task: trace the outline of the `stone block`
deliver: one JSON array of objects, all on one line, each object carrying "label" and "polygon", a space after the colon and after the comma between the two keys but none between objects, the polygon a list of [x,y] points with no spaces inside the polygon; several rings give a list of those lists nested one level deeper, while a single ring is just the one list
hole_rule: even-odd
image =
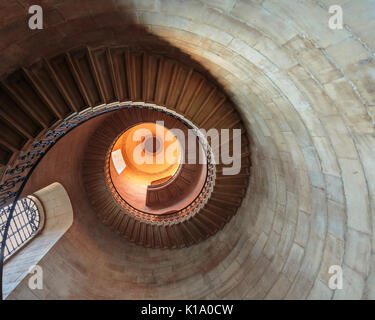
[{"label": "stone block", "polygon": [[360,162],[357,160],[343,159],[339,159],[339,162],[342,169],[342,174],[344,185],[344,190],[346,199],[348,220],[347,221],[349,227],[365,233],[370,233],[371,231],[368,197],[366,182],[362,170]]},{"label": "stone block", "polygon": [[325,55],[321,50],[315,48],[311,48],[301,53],[300,63],[304,65],[307,69],[311,71],[318,81],[322,84],[333,81],[342,77],[342,73]]},{"label": "stone block", "polygon": [[331,299],[333,294],[332,290],[328,288],[329,287],[322,282],[323,281],[317,280],[316,280],[312,289],[308,297],[309,300],[329,300]]},{"label": "stone block", "polygon": [[[312,108],[317,112],[322,115],[328,115],[337,114],[337,110],[333,102],[322,88],[323,87],[319,84],[314,76],[308,72],[301,66],[297,66],[288,70],[288,76],[289,74],[300,91],[305,95],[309,102]],[[306,65],[305,68],[309,68]]]},{"label": "stone block", "polygon": [[293,1],[281,2],[277,0],[265,0],[262,5],[270,14],[276,15],[285,21],[290,21],[290,25],[292,25],[295,30],[306,32],[308,38],[313,39],[319,46],[324,48],[334,43],[340,42],[341,40],[346,38],[350,35],[348,31],[344,29],[338,32],[335,30],[331,30],[328,26],[328,22],[330,15],[328,11],[319,6],[315,3],[306,1],[302,2]]},{"label": "stone block", "polygon": [[330,200],[328,200],[328,232],[333,235],[337,238],[343,240],[344,240],[345,230],[346,232],[346,216],[345,209],[344,205],[335,202]]},{"label": "stone block", "polygon": [[293,281],[295,277],[298,272],[304,253],[304,249],[302,247],[295,243],[293,243],[287,259],[282,272],[283,272],[290,281]]},{"label": "stone block", "polygon": [[324,137],[314,137],[312,138],[318,154],[322,169],[322,173],[329,174],[340,177],[340,169],[339,169],[335,153],[328,139]]},{"label": "stone block", "polygon": [[340,112],[345,121],[352,131],[360,133],[374,133],[375,131],[374,127],[365,107],[362,103],[360,99],[350,84],[344,78],[328,83],[324,86],[327,93],[335,103],[336,106]]},{"label": "stone block", "polygon": [[362,298],[365,285],[365,282],[363,278],[360,274],[348,267],[344,265],[343,268],[343,289],[336,289],[333,296],[333,300],[345,300],[350,299],[357,300]]},{"label": "stone block", "polygon": [[370,264],[370,273],[366,280],[366,282],[365,293],[363,297],[364,299],[373,300],[375,299],[375,255],[373,254],[372,253]]},{"label": "stone block", "polygon": [[296,177],[297,179],[296,184],[299,191],[299,209],[307,213],[311,213],[312,202],[311,197],[311,189],[312,187],[309,178],[309,176],[305,170],[297,170],[297,174]]},{"label": "stone block", "polygon": [[277,40],[280,45],[286,42],[292,38],[297,34],[297,31],[292,27],[283,19],[278,16],[280,15],[275,15],[268,11],[264,9],[261,5],[255,3],[251,3],[242,0],[237,2],[230,12],[233,16],[238,18],[244,21],[250,25],[256,28],[272,38]]},{"label": "stone block", "polygon": [[325,242],[325,247],[318,278],[327,286],[329,285],[329,280],[332,275],[329,272],[331,266],[335,265],[342,266],[343,259],[344,255],[344,241],[335,237],[332,234],[328,233]]},{"label": "stone block", "polygon": [[310,215],[305,212],[301,210],[299,210],[298,217],[297,227],[294,241],[302,247],[305,247],[307,243],[309,235],[310,229]]},{"label": "stone block", "polygon": [[340,116],[329,116],[331,117],[321,118],[321,119],[326,129],[331,141],[333,147],[338,157],[342,158],[357,159],[358,155],[353,142],[350,136],[349,132],[344,123],[344,122]]},{"label": "stone block", "polygon": [[371,55],[368,50],[366,50],[358,40],[354,38],[347,38],[340,42],[330,46],[325,49],[327,54],[344,70],[344,74],[347,74],[350,68],[353,68],[353,66],[359,66],[360,61],[369,59]]},{"label": "stone block", "polygon": [[294,58],[287,54],[286,50],[279,46],[274,42],[268,38],[265,37],[259,40],[258,40],[254,47],[256,49],[281,69],[286,70],[297,64],[297,62]]},{"label": "stone block", "polygon": [[[253,46],[261,39],[263,35],[259,31],[243,22],[215,9],[209,8],[205,8],[202,12],[200,16],[200,23],[209,25],[223,31],[230,33],[234,38],[239,39],[251,46]],[[228,28],[229,24],[232,27]]]},{"label": "stone block", "polygon": [[351,228],[348,228],[345,241],[345,255],[344,260],[347,265],[354,270],[360,273],[366,278],[369,272],[371,253],[371,243],[370,236],[366,234],[357,231]]},{"label": "stone block", "polygon": [[271,231],[271,233],[267,242],[264,249],[264,253],[266,257],[270,260],[273,258],[277,251],[276,251],[280,237],[280,235],[274,231]]},{"label": "stone block", "polygon": [[356,147],[359,153],[361,161],[364,171],[370,194],[375,195],[375,151],[374,153],[375,147],[375,136],[371,135],[354,135],[354,140],[356,144]]},{"label": "stone block", "polygon": [[326,188],[327,194],[327,198],[341,204],[345,204],[345,198],[342,179],[339,177],[334,176],[326,174],[325,173]]},{"label": "stone block", "polygon": [[291,285],[291,281],[284,275],[282,274],[281,273],[276,282],[268,293],[265,299],[273,300],[277,300],[282,299],[284,298]]}]

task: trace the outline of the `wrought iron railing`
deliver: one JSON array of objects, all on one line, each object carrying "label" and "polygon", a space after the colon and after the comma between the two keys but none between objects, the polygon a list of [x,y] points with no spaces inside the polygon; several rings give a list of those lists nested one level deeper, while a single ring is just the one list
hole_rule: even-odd
[{"label": "wrought iron railing", "polygon": [[[123,103],[115,103],[108,105],[103,105],[93,108],[88,108],[79,113],[69,117],[60,123],[54,128],[49,130],[23,151],[20,154],[5,172],[0,182],[0,208],[7,206],[7,217],[2,226],[2,234],[0,254],[0,299],[2,299],[3,273],[3,265],[7,251],[7,240],[12,232],[11,224],[17,211],[17,203],[30,176],[35,168],[46,154],[62,137],[81,124],[100,115],[122,109],[131,108],[144,108],[155,109],[155,105],[141,104]],[[193,205],[195,209],[185,213],[187,217],[192,211],[196,212],[204,205],[212,190],[215,177],[215,171],[214,167],[211,163],[211,152],[207,152],[210,158],[209,164],[210,176],[210,180],[206,182],[202,191],[195,200]],[[165,108],[160,108],[177,118],[177,114]],[[189,127],[194,127],[190,121],[183,119]],[[200,132],[196,132],[199,137],[203,137]],[[206,147],[210,150],[209,146]]]},{"label": "wrought iron railing", "polygon": [[0,208],[7,206],[6,220],[2,225],[2,235],[0,253],[0,300],[3,296],[2,292],[3,280],[3,264],[5,260],[7,249],[7,240],[9,236],[9,232],[17,207],[17,203],[28,180],[33,171],[43,157],[55,144],[59,139],[79,125],[93,118],[106,113],[128,107],[130,105],[124,104],[113,104],[109,105],[104,105],[94,108],[87,109],[64,120],[53,129],[48,131],[23,151],[21,153],[5,172],[0,182]]},{"label": "wrought iron railing", "polygon": [[[4,261],[21,248],[22,248],[24,244],[33,238],[37,234],[41,227],[41,216],[36,202],[31,197],[27,197],[17,201],[14,210],[12,219],[11,219],[5,244],[4,253]],[[9,205],[0,209],[0,239],[4,239],[4,233],[7,220],[13,205]]]},{"label": "wrought iron railing", "polygon": [[153,105],[148,107],[148,109],[164,113],[178,120],[182,123],[189,129],[193,131],[201,146],[203,148],[206,159],[206,175],[204,183],[201,189],[195,198],[187,205],[184,208],[163,214],[156,214],[140,210],[134,207],[123,198],[119,193],[112,180],[110,169],[111,154],[114,146],[119,137],[123,134],[124,131],[118,135],[108,149],[106,156],[104,177],[107,182],[107,186],[113,197],[126,214],[130,215],[136,219],[145,223],[160,225],[166,225],[164,226],[180,223],[191,218],[202,209],[210,197],[214,187],[216,176],[216,171],[214,155],[206,138],[193,123],[181,115],[171,110]]}]

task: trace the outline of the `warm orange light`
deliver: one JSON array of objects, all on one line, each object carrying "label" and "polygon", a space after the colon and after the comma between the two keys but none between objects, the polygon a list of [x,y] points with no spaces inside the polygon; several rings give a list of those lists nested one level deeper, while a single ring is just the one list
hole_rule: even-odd
[{"label": "warm orange light", "polygon": [[181,159],[181,148],[177,139],[172,132],[163,126],[153,123],[142,123],[129,129],[120,136],[112,148],[110,160],[110,172],[113,183],[119,193],[128,203],[144,211],[147,190],[147,186],[153,185],[159,181],[164,182],[170,179],[177,171],[180,165]]}]

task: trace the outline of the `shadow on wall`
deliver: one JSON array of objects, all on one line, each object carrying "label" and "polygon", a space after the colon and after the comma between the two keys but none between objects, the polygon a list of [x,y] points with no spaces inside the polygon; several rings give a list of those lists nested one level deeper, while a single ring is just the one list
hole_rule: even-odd
[{"label": "shadow on wall", "polygon": [[135,50],[142,50],[178,60],[202,73],[208,80],[213,81],[220,87],[214,77],[199,63],[167,41],[153,34],[151,27],[143,26],[130,1],[97,0],[95,1],[80,1],[78,5],[76,1],[50,2],[41,4],[43,11],[43,29],[31,30],[28,26],[28,21],[32,15],[27,13],[30,5],[35,4],[30,1],[25,1],[22,8],[12,8],[18,18],[11,23],[0,25],[0,61],[2,61],[0,68],[0,79],[6,78],[9,74],[22,67],[29,66],[43,58],[50,58],[65,52],[87,46],[94,48],[105,46],[126,46]]},{"label": "shadow on wall", "polygon": [[[0,122],[3,127],[3,134],[10,138],[5,139],[11,147],[0,145],[0,178],[5,173],[4,166],[11,163],[18,152],[27,142],[30,137],[35,137],[46,127],[50,126],[75,111],[80,111],[89,106],[93,107],[108,101],[96,101],[93,97],[89,102],[77,92],[73,92],[74,101],[65,101],[59,94],[53,84],[55,79],[50,75],[52,66],[55,73],[65,62],[66,52],[82,54],[86,47],[92,49],[111,47],[128,47],[131,51],[151,53],[178,61],[202,74],[207,80],[218,87],[218,91],[225,92],[225,89],[213,75],[201,64],[179,49],[172,45],[164,39],[152,33],[152,27],[142,25],[139,16],[132,10],[132,6],[124,2],[111,0],[83,2],[76,6],[74,1],[64,1],[60,3],[42,3],[43,12],[44,30],[31,30],[28,26],[28,20],[31,16],[28,12],[28,0],[19,11],[18,19],[11,23],[2,26],[0,21],[0,106]],[[140,88],[141,92],[143,78],[154,74],[158,71],[142,67],[145,63],[140,56],[141,66],[135,66],[135,74],[139,74]],[[64,75],[62,81],[64,85],[56,85],[60,90],[72,90],[67,83],[80,81],[71,77],[71,75]],[[28,139],[8,124],[10,118],[12,122],[15,116],[18,128],[23,127]],[[142,101],[142,92],[139,97],[131,92],[127,99],[134,101]],[[31,95],[35,86],[43,93],[43,97]],[[84,64],[84,70],[79,70],[84,74],[88,74],[90,67]],[[55,65],[45,65],[47,61],[54,60]],[[163,80],[164,83],[173,82],[172,78]],[[28,93],[28,104],[22,97]],[[227,102],[234,105],[230,98],[226,94]],[[163,59],[159,59],[157,69],[163,63]],[[34,114],[30,117],[30,106]],[[146,101],[158,104],[159,101]],[[6,117],[3,125],[2,117]],[[25,115],[23,109],[28,110]],[[30,122],[29,118],[35,118]],[[173,77],[172,71],[169,76]]]},{"label": "shadow on wall", "polygon": [[[208,285],[206,280],[202,283],[202,273],[215,272],[220,264],[233,250],[241,236],[246,235],[243,231],[251,218],[244,210],[238,213],[239,218],[227,226],[227,231],[194,247],[171,253],[166,251],[141,248],[125,241],[103,226],[97,224],[97,220],[85,199],[80,199],[81,193],[71,193],[73,205],[79,203],[79,208],[74,207],[75,215],[74,225],[67,234],[42,261],[41,265],[52,266],[44,271],[49,287],[54,290],[40,292],[39,298],[74,297],[108,297],[137,298],[146,296],[152,298],[176,296],[176,291],[172,287],[177,283],[185,290],[178,290],[178,297],[188,297],[209,294],[203,291]],[[177,60],[199,72],[218,85],[208,71],[188,55],[161,38],[152,34],[152,28],[139,26],[138,16],[125,9],[117,11],[115,1],[88,1],[90,5],[83,3],[75,6],[76,1],[64,1],[55,6],[51,4],[44,8],[46,24],[46,28],[29,37],[30,31],[26,31],[27,39],[18,38],[16,54],[6,50],[0,51],[0,60],[7,52],[8,56],[0,67],[0,74],[9,73],[23,66],[30,66],[44,57],[48,59],[64,52],[79,49],[85,46],[96,48],[108,46],[127,46],[133,50],[141,50]],[[27,287],[26,278],[13,292],[8,298],[37,298]],[[108,277],[96,278],[99,273],[110,274],[112,286],[107,285]],[[72,185],[83,187],[75,175],[70,181]],[[80,236],[80,243],[67,238],[73,233]],[[58,169],[62,170],[53,182],[64,176],[62,168],[69,161],[65,161]],[[257,179],[266,180],[263,172],[258,172]],[[145,289],[149,285],[156,285],[157,291]],[[85,253],[77,249],[79,245],[85,245]],[[57,154],[59,149],[55,149],[57,155],[55,159],[63,159]],[[43,170],[33,172],[36,179],[38,174]],[[71,144],[69,153],[74,154]],[[50,152],[43,161],[49,160]],[[58,143],[64,143],[68,136]],[[68,270],[72,271],[67,275],[63,274]],[[66,182],[71,177],[65,176]],[[65,160],[70,158],[63,154]],[[134,279],[140,282],[135,285]],[[0,44],[2,38],[0,28]],[[195,286],[189,286],[193,281]],[[201,288],[196,293],[195,288]],[[81,285],[77,286],[79,280]]]}]

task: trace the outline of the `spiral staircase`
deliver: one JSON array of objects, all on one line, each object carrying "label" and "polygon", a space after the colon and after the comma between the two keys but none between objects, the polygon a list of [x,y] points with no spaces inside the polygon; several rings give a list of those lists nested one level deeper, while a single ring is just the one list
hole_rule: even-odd
[{"label": "spiral staircase", "polygon": [[[39,264],[44,268],[45,290],[29,290],[27,278],[11,294],[10,299],[111,299],[375,299],[375,171],[374,162],[375,139],[374,50],[374,1],[293,0],[288,1],[212,0],[187,1],[181,0],[55,0],[41,1],[45,24],[43,30],[28,30],[27,25],[29,0],[2,1],[0,27],[0,168],[1,185],[14,173],[6,187],[11,188],[16,176],[25,177],[26,165],[17,166],[19,155],[51,130],[56,133],[67,132],[59,126],[68,122],[74,130],[64,135],[42,159],[30,177],[22,196],[32,194],[55,182],[61,183],[68,191],[74,210],[74,223]],[[242,148],[243,171],[235,177],[221,176],[222,165],[217,165],[215,184],[210,200],[222,209],[245,196],[237,212],[221,231],[198,244],[179,249],[155,249],[151,241],[137,240],[138,245],[123,238],[110,219],[104,220],[113,230],[99,221],[104,219],[86,190],[81,166],[86,161],[78,141],[87,148],[91,136],[104,119],[138,103],[141,108],[163,106],[191,121],[198,127],[220,127],[238,121],[233,127],[247,128],[251,150],[251,173],[246,182],[250,163],[247,145]],[[328,22],[333,15],[328,11],[333,3],[343,7],[344,27],[339,30],[330,30]],[[342,267],[343,289],[333,290],[330,285],[330,266]],[[12,201],[2,185],[0,189],[0,206]],[[128,237],[139,236],[141,228],[132,230],[129,224]],[[231,101],[235,103],[243,121],[239,121]],[[162,226],[168,234],[177,226]],[[89,119],[101,110],[110,112]],[[98,160],[97,165],[104,171],[103,163]],[[106,177],[101,170],[96,176]],[[208,203],[196,217],[209,207]],[[243,129],[243,141],[248,136]],[[56,138],[51,135],[46,143]]]},{"label": "spiral staircase", "polygon": [[[165,57],[137,51],[133,51],[126,47],[108,47],[92,48],[86,47],[47,59],[43,59],[6,77],[1,83],[0,94],[0,163],[2,172],[37,138],[73,116],[103,106],[125,104],[138,107],[138,113],[132,115],[127,108],[112,112],[111,116],[99,126],[87,147],[83,170],[86,191],[99,219],[130,241],[150,248],[184,248],[200,242],[217,232],[235,215],[247,190],[250,168],[249,143],[244,125],[234,105],[217,85],[197,71],[178,61]],[[212,188],[195,214],[187,219],[164,223],[146,222],[133,216],[116,201],[116,194],[107,186],[108,174],[105,170],[108,150],[118,134],[132,121],[142,122],[147,121],[166,120],[170,116],[165,114],[158,117],[150,117],[150,109],[160,106],[202,129],[241,129],[241,154],[233,156],[241,158],[241,171],[235,175],[223,175],[223,164],[217,163],[215,171],[215,175],[211,174]],[[232,153],[232,136],[224,143],[229,144]],[[188,185],[196,182],[188,177],[186,181]]]}]

